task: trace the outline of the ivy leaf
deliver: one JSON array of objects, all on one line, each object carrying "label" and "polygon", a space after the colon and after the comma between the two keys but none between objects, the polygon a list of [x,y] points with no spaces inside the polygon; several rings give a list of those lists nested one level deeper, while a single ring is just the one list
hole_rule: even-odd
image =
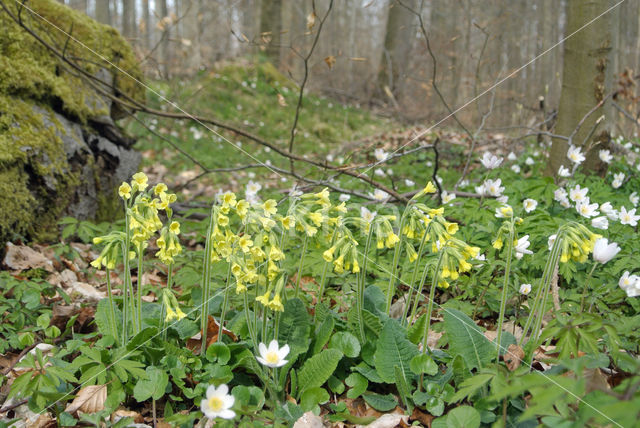
[{"label": "ivy leaf", "polygon": [[399,367],[406,379],[412,379],[414,376],[410,368],[410,363],[412,358],[419,353],[417,346],[409,341],[406,337],[406,332],[395,319],[389,319],[385,324],[378,340],[376,350],[374,354],[374,362],[376,370],[385,383],[396,383],[395,366]]},{"label": "ivy leaf", "polygon": [[326,349],[307,360],[298,373],[299,396],[306,390],[322,386],[334,372],[344,353],[336,349]]},{"label": "ivy leaf", "polygon": [[491,342],[485,337],[481,329],[464,313],[454,309],[446,309],[444,317],[444,327],[446,332],[449,345],[450,354],[455,355],[461,355],[469,369],[476,368],[480,368],[485,364],[490,362],[495,353],[495,349]]},{"label": "ivy leaf", "polygon": [[134,398],[139,402],[143,402],[150,398],[157,400],[163,396],[169,380],[166,372],[156,367],[147,367],[146,371],[147,379],[142,379],[138,380],[134,388]]}]

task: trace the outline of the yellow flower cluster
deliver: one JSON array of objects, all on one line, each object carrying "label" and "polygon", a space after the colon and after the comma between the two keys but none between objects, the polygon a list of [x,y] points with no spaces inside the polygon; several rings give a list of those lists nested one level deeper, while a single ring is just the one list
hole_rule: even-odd
[{"label": "yellow flower cluster", "polygon": [[124,241],[124,233],[120,232],[113,232],[107,235],[93,238],[93,243],[97,245],[100,244],[105,244],[105,245],[100,254],[96,259],[91,262],[92,266],[98,269],[102,267],[109,269],[114,269],[116,265],[119,256],[122,250],[122,244]]},{"label": "yellow flower cluster", "polygon": [[602,236],[592,232],[585,226],[576,222],[572,222],[567,224],[563,231],[560,235],[562,240],[560,244],[561,248],[560,262],[565,263],[570,260],[583,263],[588,259],[589,254],[593,251],[595,243]]},{"label": "yellow flower cluster", "polygon": [[468,260],[477,257],[479,253],[479,247],[470,246],[463,241],[459,239],[451,237],[444,243],[439,251],[442,251],[441,271],[439,277],[438,286],[444,288],[448,288],[449,284],[446,279],[456,280],[461,273],[468,272],[472,267]]},{"label": "yellow flower cluster", "polygon": [[162,289],[162,298],[164,305],[166,309],[166,313],[165,322],[168,322],[174,319],[178,320],[182,319],[187,316],[180,308],[175,295],[171,291],[167,289]]},{"label": "yellow flower cluster", "polygon": [[[357,251],[358,242],[353,236],[350,230],[341,222],[334,232],[335,236],[335,243],[328,249],[323,252],[323,257],[326,262],[333,262],[334,270],[337,273],[342,273],[346,270],[350,270],[354,273],[360,273],[360,268]],[[338,257],[334,257],[337,253]]]}]

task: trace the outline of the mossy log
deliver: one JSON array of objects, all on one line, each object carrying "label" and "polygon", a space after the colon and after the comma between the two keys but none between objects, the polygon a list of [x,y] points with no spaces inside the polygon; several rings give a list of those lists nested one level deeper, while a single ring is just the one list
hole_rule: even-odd
[{"label": "mossy log", "polygon": [[[82,219],[105,219],[113,216],[118,206],[115,189],[120,182],[128,178],[138,167],[140,155],[131,149],[133,141],[120,131],[114,121],[126,113],[111,98],[102,94],[84,77],[52,52],[13,20],[5,10],[0,9],[0,139],[0,245],[9,240],[52,240],[58,235],[57,221],[67,214]],[[144,101],[144,88],[137,83],[142,76],[132,49],[114,28],[97,23],[88,17],[53,0],[30,0],[28,5],[38,16],[25,9],[18,11],[18,2],[4,2],[12,15],[21,17],[23,25],[38,35],[43,41],[69,58],[83,70],[100,80],[99,87],[116,98],[126,96],[139,101]],[[114,65],[126,71],[127,75],[118,71]],[[63,33],[70,33],[73,39]]]}]

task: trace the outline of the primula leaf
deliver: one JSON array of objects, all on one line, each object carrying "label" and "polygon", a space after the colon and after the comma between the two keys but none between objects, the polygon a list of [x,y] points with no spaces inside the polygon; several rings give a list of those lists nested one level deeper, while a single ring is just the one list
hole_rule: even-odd
[{"label": "primula leaf", "polygon": [[410,363],[413,357],[419,353],[417,346],[410,342],[406,337],[406,332],[395,319],[391,319],[386,322],[378,340],[376,350],[374,354],[374,362],[376,370],[382,379],[387,383],[396,383],[395,368],[397,366],[403,371],[405,379],[412,379],[414,375],[411,371],[410,367]]},{"label": "primula leaf", "polygon": [[352,373],[345,379],[345,383],[351,388],[347,393],[347,398],[356,399],[366,391],[368,387],[368,380],[363,376],[358,373]]},{"label": "primula leaf", "polygon": [[325,319],[317,330],[315,335],[315,339],[313,347],[313,353],[316,354],[321,351],[324,346],[326,345],[334,330],[335,323],[332,316],[325,318]]},{"label": "primula leaf", "polygon": [[393,394],[382,395],[374,393],[366,393],[362,395],[366,403],[375,409],[382,412],[386,412],[391,410],[395,408],[398,404],[397,399]]},{"label": "primula leaf", "polygon": [[330,397],[327,391],[323,388],[315,387],[306,390],[302,395],[300,401],[300,406],[304,412],[309,411],[314,409],[317,405],[325,403],[329,400]]},{"label": "primula leaf", "polygon": [[322,386],[334,372],[344,353],[336,349],[326,349],[307,360],[297,374],[298,375],[299,395],[308,389]]},{"label": "primula leaf", "polygon": [[480,426],[481,420],[479,412],[472,407],[468,406],[459,406],[450,411],[447,415],[447,428],[477,428]]},{"label": "primula leaf", "polygon": [[289,345],[290,349],[289,359],[303,353],[307,350],[309,345],[308,340],[310,329],[310,322],[308,313],[304,304],[301,300],[296,298],[287,301],[284,305],[284,311],[280,319],[278,339],[279,346]]},{"label": "primula leaf", "polygon": [[444,325],[448,340],[450,354],[454,356],[461,355],[465,362],[468,368],[480,368],[486,363],[490,362],[495,351],[494,347],[484,335],[481,329],[466,314],[454,309],[447,309],[444,316]]},{"label": "primula leaf", "polygon": [[156,367],[147,367],[146,371],[147,379],[142,379],[138,380],[134,388],[134,398],[139,402],[143,402],[150,398],[157,400],[163,396],[169,380],[166,372]]},{"label": "primula leaf", "polygon": [[333,335],[329,344],[329,348],[337,349],[343,352],[344,355],[350,358],[354,358],[358,356],[361,348],[360,343],[355,336],[348,332],[338,332]]}]

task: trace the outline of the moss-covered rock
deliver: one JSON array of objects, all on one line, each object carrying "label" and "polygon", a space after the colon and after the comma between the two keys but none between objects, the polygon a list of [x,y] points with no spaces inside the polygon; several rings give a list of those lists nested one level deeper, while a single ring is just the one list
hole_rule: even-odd
[{"label": "moss-covered rock", "polygon": [[[52,0],[32,0],[27,3],[39,16],[26,9],[19,10],[18,2],[5,2],[10,13],[0,9],[0,138],[0,243],[15,238],[43,240],[53,238],[57,233],[56,221],[63,215],[73,215],[80,218],[106,217],[116,203],[114,187],[134,172],[140,157],[129,148],[131,141],[121,136],[113,120],[122,114],[116,103],[95,89],[96,82],[91,83],[17,24],[9,14],[20,16],[25,26],[34,32],[45,42],[70,58],[87,73],[100,79],[104,84],[97,83],[105,91],[116,97],[127,97],[140,101],[144,100],[144,88],[135,81],[142,77],[131,48],[115,29],[101,24]],[[121,74],[112,64],[126,71]],[[72,35],[71,40],[60,29]]]}]

